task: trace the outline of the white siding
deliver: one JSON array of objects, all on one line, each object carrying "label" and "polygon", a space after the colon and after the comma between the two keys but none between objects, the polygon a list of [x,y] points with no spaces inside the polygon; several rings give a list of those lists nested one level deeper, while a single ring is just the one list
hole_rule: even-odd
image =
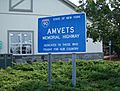
[{"label": "white siding", "polygon": [[86,50],[88,53],[92,53],[90,52],[95,53],[103,52],[102,49],[103,51],[102,46],[102,42],[97,41],[99,42],[94,42],[93,44],[93,40],[89,38],[88,39],[88,40],[86,44],[86,48],[87,46]]},{"label": "white siding", "polygon": [[[59,0],[33,0],[33,12],[29,12],[29,13],[28,12],[24,12],[24,15],[25,14],[32,14],[47,15],[52,15],[50,16],[54,15],[58,15],[69,14],[75,13],[75,11],[68,7]],[[0,0],[0,13],[23,13],[23,12],[9,12],[9,0]]]}]

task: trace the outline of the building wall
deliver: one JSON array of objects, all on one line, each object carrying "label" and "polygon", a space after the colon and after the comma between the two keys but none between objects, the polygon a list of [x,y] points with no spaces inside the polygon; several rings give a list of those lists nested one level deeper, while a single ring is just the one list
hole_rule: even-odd
[{"label": "building wall", "polygon": [[[75,14],[76,12],[69,7],[64,4],[58,0],[49,0],[49,3],[48,0],[33,0],[33,12],[24,12],[18,11],[20,12],[13,11],[9,11],[9,0],[0,0],[0,41],[4,42],[3,43],[3,47],[4,48],[0,49],[0,53],[8,53],[8,31],[33,31],[34,33],[34,40],[33,38],[34,46],[34,53],[37,54],[37,40],[38,42],[37,38],[38,34],[37,36],[38,28],[38,18],[42,17],[51,16],[59,15],[70,14]],[[91,41],[93,40],[88,38],[86,41],[87,43],[87,52],[90,53],[102,52],[102,42],[98,42],[94,43]],[[26,5],[22,5],[18,8],[24,7]],[[17,1],[15,0],[14,0],[12,1]]]},{"label": "building wall", "polygon": [[[0,13],[10,13],[25,14],[36,14],[44,16],[45,15],[51,16],[55,15],[59,15],[70,14],[75,13],[75,11],[68,7],[59,0],[48,0],[50,1],[46,0],[33,0],[33,12],[28,12],[30,13],[26,12],[10,12],[9,9],[9,2],[10,0],[0,0]],[[28,3],[27,5],[26,2],[24,4],[24,1],[22,5],[21,3],[18,7],[18,8],[22,8],[23,10],[23,6],[24,8],[26,4],[27,7]],[[19,0],[11,0],[13,1],[21,1]],[[29,0],[24,0],[27,1],[31,1]]]},{"label": "building wall", "polygon": [[96,53],[103,52],[102,43],[102,42],[97,41],[99,42],[94,42],[93,44],[93,40],[90,38],[87,39],[86,47],[87,49],[86,48],[88,54],[89,53]]}]

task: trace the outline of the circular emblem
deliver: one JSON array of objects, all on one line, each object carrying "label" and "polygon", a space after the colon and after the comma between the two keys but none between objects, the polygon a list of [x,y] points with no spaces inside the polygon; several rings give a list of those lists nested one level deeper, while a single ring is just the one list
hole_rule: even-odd
[{"label": "circular emblem", "polygon": [[46,28],[48,27],[50,23],[49,19],[43,19],[42,22],[41,22],[43,27]]}]

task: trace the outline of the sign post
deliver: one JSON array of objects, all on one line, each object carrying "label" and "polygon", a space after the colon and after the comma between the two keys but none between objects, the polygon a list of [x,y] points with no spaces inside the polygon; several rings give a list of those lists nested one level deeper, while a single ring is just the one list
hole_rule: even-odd
[{"label": "sign post", "polygon": [[51,68],[52,62],[51,58],[52,60],[51,56],[52,58],[51,53],[49,53],[48,56],[48,83],[51,84],[52,71],[52,66]]},{"label": "sign post", "polygon": [[109,44],[109,51],[110,61],[111,59],[112,54],[111,47],[112,44],[110,39]]},{"label": "sign post", "polygon": [[74,52],[72,55],[72,84],[74,88],[76,85],[76,54]]},{"label": "sign post", "polygon": [[49,53],[48,56],[49,57],[48,62],[48,82],[50,85],[52,76],[51,73],[51,63],[52,65],[51,54],[53,53],[57,53],[61,54],[66,53],[72,53],[72,84],[74,88],[76,85],[76,53],[86,52],[86,14],[83,12],[79,14],[72,14],[68,15],[56,16],[41,18],[38,19],[38,52],[41,53]]}]

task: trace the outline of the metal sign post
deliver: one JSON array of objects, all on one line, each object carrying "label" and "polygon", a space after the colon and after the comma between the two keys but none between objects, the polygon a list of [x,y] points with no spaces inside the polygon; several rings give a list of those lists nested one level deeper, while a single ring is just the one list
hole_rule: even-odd
[{"label": "metal sign post", "polygon": [[110,59],[111,61],[111,56],[112,54],[111,51],[112,53],[111,48],[111,44],[112,44],[110,40],[109,42],[109,53]]},{"label": "metal sign post", "polygon": [[72,55],[72,86],[75,87],[76,85],[76,54],[74,52]]},{"label": "metal sign post", "polygon": [[51,84],[52,73],[52,69],[51,64],[52,66],[52,56],[50,52],[48,55],[48,83]]}]

